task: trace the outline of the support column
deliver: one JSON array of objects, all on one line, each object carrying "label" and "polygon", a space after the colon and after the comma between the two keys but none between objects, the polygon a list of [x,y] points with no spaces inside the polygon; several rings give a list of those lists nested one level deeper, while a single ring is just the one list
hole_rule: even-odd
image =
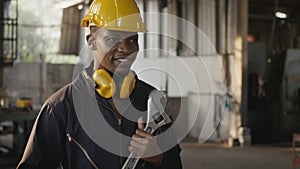
[{"label": "support column", "polygon": [[[168,43],[168,52],[170,52],[175,55],[179,54],[178,53],[178,43],[177,39],[173,39],[169,38]],[[170,19],[167,21],[169,26],[168,27],[171,35],[178,35],[178,24],[176,19]],[[178,9],[177,7],[178,5],[176,0],[172,0],[168,2],[168,13],[171,15],[176,15],[176,17],[178,12],[177,9]]]},{"label": "support column", "polygon": [[242,66],[242,91],[241,106],[240,111],[241,109],[241,126],[244,127],[248,127],[248,100],[247,101],[248,95],[248,46],[247,42],[248,26],[248,0],[245,0],[241,1],[237,1],[238,5],[237,26],[237,37],[240,38],[240,42],[239,40],[237,44],[236,42],[236,49],[240,48],[241,49],[240,54],[241,52]]},{"label": "support column", "polygon": [[45,98],[47,87],[47,69],[46,58],[45,54],[41,53],[40,56],[40,67],[39,65],[40,71],[40,93],[39,93],[40,95],[39,100],[41,105],[43,104],[46,98]]},{"label": "support column", "polygon": [[[149,33],[145,36],[147,36],[146,41],[146,49],[152,49],[146,53],[146,57],[149,58],[156,58],[160,57],[159,48],[160,50],[160,35],[158,34],[154,34],[160,32],[160,19],[158,13],[160,12],[159,7],[159,1],[155,0],[148,0],[150,1],[145,1],[146,3],[146,12],[156,12],[156,14],[150,15],[148,14],[146,17],[146,23],[148,30],[149,28]],[[152,31],[154,32],[156,33],[152,33]]]},{"label": "support column", "polygon": [[0,87],[2,87],[3,83],[3,61],[4,49],[3,44],[4,46],[3,42],[4,34],[4,20],[3,22],[4,14],[4,6],[6,1],[2,0],[0,2]]},{"label": "support column", "polygon": [[215,23],[216,17],[216,0],[199,0],[197,6],[198,4],[198,19],[197,24],[198,22],[198,27],[202,33],[200,35],[196,35],[198,36],[198,49],[197,53],[204,56],[212,55],[216,55],[215,47],[216,45],[216,21]]},{"label": "support column", "polygon": [[[181,4],[182,4],[181,9],[181,16],[184,21],[183,23],[181,23],[179,24],[181,33],[179,33],[179,36],[183,43],[179,50],[179,55],[182,56],[195,56],[196,52],[197,54],[197,49],[196,44],[197,46],[196,40],[197,42],[197,37],[196,20],[198,19],[196,13],[197,10],[196,1],[192,0],[188,1],[182,1]],[[194,27],[186,23],[185,22],[190,22],[190,23],[194,25]]]}]

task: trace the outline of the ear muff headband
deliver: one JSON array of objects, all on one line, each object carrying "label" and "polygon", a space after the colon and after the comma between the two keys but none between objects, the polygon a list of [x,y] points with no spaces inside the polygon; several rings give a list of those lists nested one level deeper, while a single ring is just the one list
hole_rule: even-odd
[{"label": "ear muff headband", "polygon": [[[109,74],[108,72],[103,69],[99,69],[94,72],[92,77],[96,84],[96,90],[102,97],[106,98],[110,98],[115,95],[116,91],[116,85],[113,79]],[[120,90],[120,98],[123,99],[129,97],[133,90],[134,89],[136,80],[134,75],[131,71],[124,77]]]}]

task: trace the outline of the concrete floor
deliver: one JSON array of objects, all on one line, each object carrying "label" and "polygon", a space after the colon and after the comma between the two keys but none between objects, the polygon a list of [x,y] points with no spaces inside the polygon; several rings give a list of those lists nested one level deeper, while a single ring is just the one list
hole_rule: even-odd
[{"label": "concrete floor", "polygon": [[203,144],[188,142],[184,142],[186,143],[181,143],[182,151],[182,158],[183,164],[185,169],[292,169],[292,153],[290,147],[270,146],[261,146],[239,147],[228,147],[224,145],[218,144]]},{"label": "concrete floor", "polygon": [[[282,146],[262,146],[238,147],[229,147],[225,145],[220,144],[210,143],[201,144],[194,141],[186,140],[180,144],[182,149],[181,155],[184,169],[292,169],[292,155],[290,143],[286,144]],[[10,165],[0,166],[0,169],[12,169],[16,166]],[[0,161],[8,161],[0,156]],[[16,158],[13,159],[16,160]]]}]

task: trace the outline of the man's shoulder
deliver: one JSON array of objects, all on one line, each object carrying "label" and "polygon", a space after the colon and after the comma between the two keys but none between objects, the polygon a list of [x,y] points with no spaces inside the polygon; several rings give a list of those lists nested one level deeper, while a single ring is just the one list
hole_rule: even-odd
[{"label": "man's shoulder", "polygon": [[64,86],[54,93],[47,99],[45,103],[49,104],[53,106],[56,106],[60,104],[64,104],[68,102],[72,101],[72,83],[70,83]]},{"label": "man's shoulder", "polygon": [[40,110],[40,112],[38,118],[40,120],[44,120],[52,118],[50,117],[55,117],[55,121],[56,121],[63,125],[66,125],[65,120],[67,119],[69,112],[71,112],[73,110],[72,105],[73,105],[72,101],[71,92],[72,85],[71,83],[66,85],[50,96],[44,103]]}]

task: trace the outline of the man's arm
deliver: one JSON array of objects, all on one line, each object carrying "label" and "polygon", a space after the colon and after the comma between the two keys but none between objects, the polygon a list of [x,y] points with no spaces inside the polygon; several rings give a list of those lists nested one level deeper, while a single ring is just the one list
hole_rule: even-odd
[{"label": "man's arm", "polygon": [[176,146],[164,153],[163,156],[162,169],[182,169],[182,164],[180,156],[181,149],[179,145],[176,145]]},{"label": "man's arm", "polygon": [[58,119],[50,106],[46,104],[41,110],[35,122],[33,127],[28,141],[22,158],[17,168],[18,169],[56,169],[59,165],[63,148],[62,147],[62,132],[60,128]]}]

